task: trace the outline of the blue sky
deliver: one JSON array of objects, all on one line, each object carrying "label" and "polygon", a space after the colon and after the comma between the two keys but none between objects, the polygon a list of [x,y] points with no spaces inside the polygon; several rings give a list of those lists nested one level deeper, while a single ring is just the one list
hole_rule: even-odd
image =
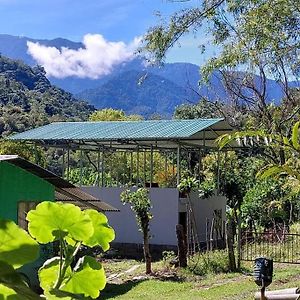
[{"label": "blue sky", "polygon": [[[82,41],[83,36],[89,33],[94,34],[100,34],[110,41],[123,41],[127,43],[131,42],[135,37],[143,35],[149,27],[155,25],[158,19],[154,12],[160,11],[163,16],[167,16],[176,10],[194,5],[199,4],[200,0],[192,0],[185,3],[171,3],[167,0],[0,0],[0,23],[1,33],[16,35],[22,35],[34,38],[43,38],[50,39],[58,37],[62,37],[75,41]],[[206,57],[200,54],[198,47],[206,38],[197,36],[196,40],[193,36],[186,36],[181,42],[181,47],[177,47],[171,51],[168,56],[168,61],[182,61],[202,64]]]}]

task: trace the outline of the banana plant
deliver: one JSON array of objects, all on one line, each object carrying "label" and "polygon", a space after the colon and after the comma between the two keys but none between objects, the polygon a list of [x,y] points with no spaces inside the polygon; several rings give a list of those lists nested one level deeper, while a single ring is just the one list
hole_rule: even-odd
[{"label": "banana plant", "polygon": [[294,186],[299,186],[299,184],[295,184],[295,181],[299,183],[300,181],[300,168],[296,168],[299,163],[300,153],[299,132],[300,120],[293,125],[290,136],[282,136],[278,134],[269,134],[261,130],[255,131],[246,131],[236,132],[232,134],[226,134],[219,137],[216,141],[221,149],[229,145],[233,142],[237,142],[239,145],[250,146],[254,146],[254,144],[264,147],[272,147],[279,150],[283,150],[288,156],[288,158],[284,164],[269,163],[257,173],[257,177],[264,179],[270,177],[283,176],[281,175],[287,176]]}]

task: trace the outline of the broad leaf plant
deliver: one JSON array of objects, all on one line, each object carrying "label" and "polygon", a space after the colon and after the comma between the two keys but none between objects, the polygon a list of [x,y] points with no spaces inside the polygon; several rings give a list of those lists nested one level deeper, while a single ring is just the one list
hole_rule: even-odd
[{"label": "broad leaf plant", "polygon": [[[114,230],[108,225],[108,221],[105,215],[95,210],[89,209],[83,211],[78,207],[72,204],[66,204],[45,201],[37,205],[36,209],[32,210],[27,214],[28,228],[29,233],[17,226],[12,220],[0,220],[0,299],[20,300],[51,299],[94,299],[99,297],[101,290],[105,288],[106,280],[105,273],[102,264],[93,257],[85,255],[76,261],[75,257],[81,246],[93,247],[100,245],[104,252],[110,248],[109,244],[115,237]],[[24,281],[18,270],[21,266],[33,262],[39,257],[40,245],[54,242],[59,243],[59,256],[48,259],[38,271],[40,285],[44,292],[41,296],[32,291]]]}]

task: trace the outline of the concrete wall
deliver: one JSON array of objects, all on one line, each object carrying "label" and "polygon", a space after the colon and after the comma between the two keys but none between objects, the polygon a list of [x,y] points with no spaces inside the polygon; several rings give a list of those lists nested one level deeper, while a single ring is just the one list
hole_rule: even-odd
[{"label": "concrete wall", "polygon": [[[193,209],[197,226],[198,236],[200,241],[202,242],[206,241],[206,224],[208,219],[210,225],[214,216],[214,210],[222,210],[222,222],[226,221],[226,197],[222,196],[215,195],[207,199],[200,199],[197,192],[192,192],[190,196],[191,202]],[[179,211],[186,211],[186,203],[187,199],[180,198],[179,203]]]},{"label": "concrete wall", "polygon": [[[151,221],[151,225],[150,232],[151,236],[150,243],[158,245],[177,245],[177,241],[175,227],[178,221],[178,200],[179,194],[177,188],[150,188],[150,196],[153,208],[152,207],[153,218]],[[120,201],[120,194],[125,188],[113,187],[82,187],[85,191],[112,205],[120,210],[120,212],[107,212],[109,223],[115,230],[116,234],[116,238],[114,242],[123,243],[131,243],[142,244],[142,234],[138,230],[134,213],[131,210],[129,204],[123,205]]]}]

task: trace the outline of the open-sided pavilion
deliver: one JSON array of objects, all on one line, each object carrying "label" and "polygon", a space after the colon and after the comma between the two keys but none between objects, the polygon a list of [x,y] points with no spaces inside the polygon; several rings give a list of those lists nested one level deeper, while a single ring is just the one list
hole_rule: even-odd
[{"label": "open-sided pavilion", "polygon": [[[176,162],[177,178],[177,184],[180,180],[181,166],[180,161],[184,157],[188,160],[189,155],[193,152],[199,153],[198,157],[201,158],[201,151],[203,150],[216,148],[215,139],[221,135],[232,131],[231,126],[223,119],[218,118],[214,119],[174,120],[132,121],[85,122],[57,122],[11,136],[11,140],[24,141],[45,147],[60,148],[65,154],[63,170],[67,171],[67,178],[69,169],[70,151],[80,151],[82,156],[82,152],[98,152],[97,162],[99,178],[104,178],[103,172],[105,172],[104,157],[104,152],[123,152],[132,156],[132,153],[137,153],[137,158],[135,163],[144,165],[141,160],[146,159],[147,154],[150,161],[150,188],[153,181],[153,153],[160,152],[168,155],[173,158],[173,162]],[[141,183],[143,179],[142,173],[146,170],[141,170],[137,177]],[[98,184],[104,186],[105,184],[102,179]]]},{"label": "open-sided pavilion", "polygon": [[[97,167],[98,180],[94,186],[83,187],[87,192],[119,209],[121,213],[108,213],[110,222],[116,231],[116,242],[126,248],[127,254],[132,245],[142,244],[142,239],[137,227],[134,215],[130,207],[120,204],[120,194],[130,183],[134,186],[148,186],[153,208],[152,209],[154,217],[151,221],[151,244],[162,249],[169,249],[177,245],[175,226],[179,223],[186,225],[191,217],[186,199],[182,198],[175,185],[181,181],[181,169],[184,163],[186,167],[201,167],[201,158],[207,151],[212,150],[218,151],[215,139],[224,134],[232,132],[232,127],[224,119],[218,118],[214,119],[176,120],[128,121],[96,122],[60,122],[47,125],[11,136],[11,140],[22,141],[44,147],[62,149],[64,154],[63,171],[68,180],[70,154],[76,151],[80,152],[78,164],[82,170],[82,163],[85,153],[92,153],[93,164]],[[223,228],[217,228],[216,232],[222,232],[224,228],[226,204],[226,199],[217,193],[208,199],[199,199],[199,193],[195,192],[191,195],[190,200],[192,204],[197,234],[200,242],[207,241],[212,222]],[[112,185],[104,181],[104,174],[109,171],[106,153],[120,153],[129,158],[130,163],[129,174],[129,182],[122,182],[117,179],[117,185]],[[153,184],[154,175],[153,160],[156,152],[160,152],[165,160],[165,172],[170,161],[173,165],[174,185],[162,187]],[[136,170],[133,178],[133,170]],[[198,162],[192,161],[196,158]],[[80,178],[80,186],[82,182]]]}]

